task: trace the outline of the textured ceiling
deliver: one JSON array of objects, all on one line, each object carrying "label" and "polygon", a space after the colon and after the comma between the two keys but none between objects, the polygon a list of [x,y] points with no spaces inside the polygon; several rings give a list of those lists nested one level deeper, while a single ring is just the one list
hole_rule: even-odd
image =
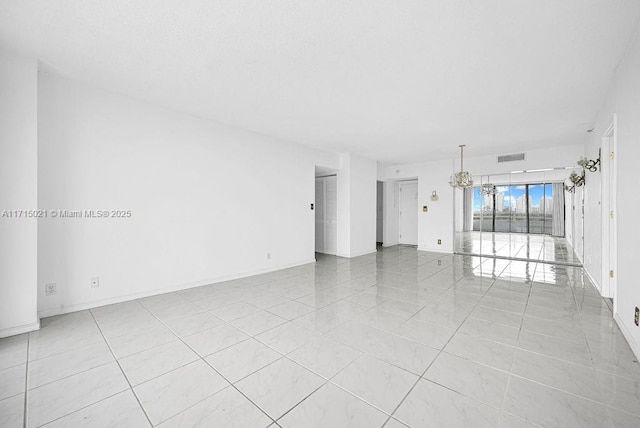
[{"label": "textured ceiling", "polygon": [[457,144],[466,143],[469,156],[514,151],[528,148],[581,143],[601,104],[608,87],[638,25],[640,6],[639,0],[324,0],[217,0],[99,0],[0,0],[0,44],[26,51],[63,74],[142,99],[243,128],[331,151],[350,151],[385,162],[406,162],[457,156]]}]

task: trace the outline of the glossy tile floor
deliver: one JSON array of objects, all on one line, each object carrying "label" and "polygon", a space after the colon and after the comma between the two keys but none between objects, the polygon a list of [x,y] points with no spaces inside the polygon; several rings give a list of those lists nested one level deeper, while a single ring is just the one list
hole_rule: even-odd
[{"label": "glossy tile floor", "polygon": [[229,282],[206,286],[42,320],[42,330],[0,341],[0,426],[4,427],[35,426],[79,427],[207,426],[288,427],[464,427],[574,427],[640,427],[640,368],[605,304],[579,268],[547,264],[436,254],[398,246],[351,260],[319,255],[318,263]]},{"label": "glossy tile floor", "polygon": [[514,233],[482,232],[473,231],[469,232],[457,232],[456,237],[455,248],[457,253],[493,257],[497,257],[565,264],[581,265],[581,262],[565,238],[546,235]]}]

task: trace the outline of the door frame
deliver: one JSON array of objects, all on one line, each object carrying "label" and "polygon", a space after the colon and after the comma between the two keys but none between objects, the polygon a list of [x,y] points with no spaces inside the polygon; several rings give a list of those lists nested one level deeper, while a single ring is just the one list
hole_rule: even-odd
[{"label": "door frame", "polygon": [[[326,223],[327,225],[326,214],[327,210],[326,195],[326,184],[327,178],[336,177],[336,189],[338,184],[337,181],[337,173],[327,173],[329,174],[315,176],[315,183],[319,179],[321,179],[323,184],[323,196],[322,207],[324,211],[323,216],[323,246],[321,250],[316,249],[316,243],[315,238],[317,230],[314,229],[314,251],[317,253],[331,255],[337,255],[337,217],[336,220],[336,248],[333,252],[328,250],[326,243],[327,230]],[[315,199],[316,206],[315,204],[314,210],[317,216],[318,207],[317,198],[318,196],[316,192]],[[317,228],[317,222],[314,218],[314,227]],[[336,203],[337,206],[337,199]]]},{"label": "door frame", "polygon": [[[602,137],[601,156],[601,170],[602,174],[601,187],[602,209],[602,282],[601,292],[604,297],[613,298],[614,315],[617,311],[617,209],[616,193],[617,179],[617,158],[616,154],[617,144],[617,116],[616,113]],[[609,274],[613,271],[613,277]]]},{"label": "door frame", "polygon": [[419,196],[416,200],[416,244],[403,244],[401,236],[402,228],[402,219],[401,210],[403,198],[403,190],[402,192],[403,185],[415,184],[416,188],[416,194],[419,195],[419,186],[418,179],[411,179],[409,180],[403,180],[399,181],[398,191],[399,195],[398,212],[398,243],[405,245],[418,245],[419,237],[418,225],[419,221],[418,210],[418,202]]}]

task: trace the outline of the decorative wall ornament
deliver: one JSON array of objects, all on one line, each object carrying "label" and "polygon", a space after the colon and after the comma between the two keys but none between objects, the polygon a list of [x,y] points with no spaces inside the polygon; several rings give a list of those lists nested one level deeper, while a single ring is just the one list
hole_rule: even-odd
[{"label": "decorative wall ornament", "polygon": [[598,158],[594,160],[590,160],[582,156],[577,162],[578,165],[582,167],[582,173],[581,175],[573,171],[568,178],[572,185],[565,184],[564,187],[566,191],[573,193],[577,187],[580,187],[586,184],[586,171],[595,172],[600,171],[601,161],[601,149],[599,149]]},{"label": "decorative wall ornament", "polygon": [[576,188],[585,185],[585,171],[583,168],[581,176],[580,175],[574,171],[570,174],[569,179],[572,185],[567,185],[565,182],[564,187],[564,188],[567,192],[574,193]]},{"label": "decorative wall ornament", "polygon": [[590,160],[584,157],[581,157],[579,161],[577,162],[579,166],[583,167],[582,168],[591,172],[595,172],[599,171],[600,167],[601,157],[601,149],[599,149],[598,158],[594,160]]}]

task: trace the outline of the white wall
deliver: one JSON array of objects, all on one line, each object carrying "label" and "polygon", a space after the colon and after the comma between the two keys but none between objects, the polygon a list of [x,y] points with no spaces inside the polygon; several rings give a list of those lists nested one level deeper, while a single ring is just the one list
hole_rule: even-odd
[{"label": "white wall", "polygon": [[[39,80],[39,132],[38,207],[46,209],[82,209],[132,210],[131,219],[50,218],[40,221],[38,237],[38,309],[44,315],[69,311],[314,261],[314,212],[309,209],[314,197],[315,165],[338,168],[338,156],[167,110],[104,91],[49,73],[41,73]],[[57,296],[45,297],[43,287],[48,282],[57,282]],[[372,182],[372,234],[375,241],[375,173]],[[90,288],[90,277],[100,277],[100,288]]]},{"label": "white wall", "polygon": [[350,153],[342,153],[339,155],[340,163],[340,169],[337,175],[337,255],[344,257],[349,257],[351,253],[351,211],[350,196],[351,192],[350,157]]},{"label": "white wall", "polygon": [[[464,168],[476,175],[489,175],[509,173],[513,171],[529,170],[575,166],[577,161],[584,153],[584,146],[580,143],[579,145],[557,146],[559,147],[538,149],[534,148],[528,150],[514,151],[518,153],[525,152],[525,160],[509,162],[498,163],[497,158],[498,154],[489,156],[467,156],[467,154],[473,154],[472,150],[465,150]],[[455,169],[459,170],[460,159],[456,157],[455,162]],[[469,147],[466,149],[473,149]]]},{"label": "white wall", "polygon": [[[638,195],[636,162],[640,157],[640,91],[640,31],[629,49],[626,57],[620,65],[603,106],[595,122],[595,132],[590,136],[586,146],[585,154],[592,159],[596,155],[601,143],[601,138],[616,114],[617,118],[617,206],[616,210],[618,234],[617,251],[617,281],[618,285],[614,315],[637,357],[640,358],[640,328],[633,323],[634,308],[640,305],[640,288],[637,283],[638,245],[640,241],[640,230],[637,217],[640,210],[640,199]],[[598,233],[591,236],[585,233],[585,258],[598,261],[602,256],[602,243]],[[599,206],[593,203],[588,205],[585,214],[585,231],[597,226],[600,231],[601,211]],[[588,174],[587,188],[594,200],[600,197],[597,174]],[[586,264],[593,278],[597,280],[601,277],[597,264]]]},{"label": "white wall", "polygon": [[377,162],[357,156],[351,153],[341,153],[340,158],[341,167],[338,176],[338,255],[345,257],[355,257],[376,251],[376,190]]},{"label": "white wall", "polygon": [[[0,50],[0,212],[7,210],[37,210],[37,63],[35,59],[25,58],[8,51]],[[0,217],[0,337],[26,332],[39,328],[36,303],[37,271],[37,220],[33,218],[14,218]]]},{"label": "white wall", "polygon": [[[420,211],[418,215],[418,246],[419,250],[453,253],[453,221],[454,217],[453,204],[454,196],[453,189],[449,186],[448,181],[451,174],[453,165],[452,161],[438,161],[418,164],[392,165],[387,167],[383,172],[383,176],[378,178],[394,184],[399,180],[418,179],[418,205]],[[385,230],[389,230],[389,240],[385,234],[385,245],[393,245],[398,242],[397,186],[387,185],[386,189],[388,198],[396,203],[392,205],[387,204],[388,211],[394,210],[395,214],[385,212]],[[430,201],[431,194],[434,190],[438,193],[439,201]],[[428,212],[422,212],[422,205],[428,205]],[[441,245],[436,242],[441,239]]]},{"label": "white wall", "polygon": [[351,251],[350,256],[354,257],[376,251],[376,210],[377,162],[361,157],[353,155],[350,156],[351,166],[350,171],[351,175],[350,196],[351,212]]},{"label": "white wall", "polygon": [[458,192],[454,192],[454,222],[455,232],[462,232],[464,229],[464,208],[463,210],[464,202],[464,194],[463,190]]}]

